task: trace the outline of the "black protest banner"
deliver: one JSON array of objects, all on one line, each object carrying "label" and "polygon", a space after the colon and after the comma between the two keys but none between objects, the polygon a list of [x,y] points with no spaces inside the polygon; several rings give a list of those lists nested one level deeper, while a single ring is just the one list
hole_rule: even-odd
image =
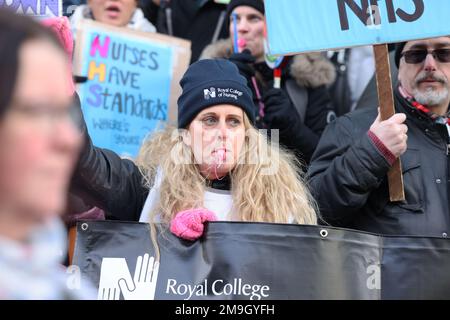
[{"label": "black protest banner", "polygon": [[205,234],[199,241],[191,242],[176,238],[166,230],[158,232],[158,243],[161,254],[160,265],[154,260],[155,252],[150,237],[150,226],[144,223],[105,221],[86,221],[78,223],[73,264],[81,271],[82,281],[90,281],[99,288],[98,299],[172,299],[176,300],[223,299],[255,300],[274,299],[444,299],[450,298],[450,275],[447,270],[450,263],[450,239],[409,237],[387,237],[344,229],[329,227],[263,223],[217,222],[209,223]]}]

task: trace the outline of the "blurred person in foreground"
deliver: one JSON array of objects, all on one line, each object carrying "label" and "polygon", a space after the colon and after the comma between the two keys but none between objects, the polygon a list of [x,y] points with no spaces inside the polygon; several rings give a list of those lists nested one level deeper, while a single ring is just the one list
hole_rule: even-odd
[{"label": "blurred person in foreground", "polygon": [[0,146],[0,238],[0,299],[81,299],[90,297],[68,285],[68,275],[60,263],[63,257],[66,246],[66,233],[60,218],[66,203],[68,184],[73,168],[78,156],[81,139],[76,125],[77,121],[72,106],[70,67],[67,56],[54,34],[39,24],[24,16],[17,16],[0,8]]}]

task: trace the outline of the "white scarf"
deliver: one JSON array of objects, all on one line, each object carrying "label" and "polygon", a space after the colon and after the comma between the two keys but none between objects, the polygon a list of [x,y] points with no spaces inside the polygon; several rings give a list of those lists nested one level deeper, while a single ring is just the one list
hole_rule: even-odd
[{"label": "white scarf", "polygon": [[56,219],[48,222],[35,229],[25,242],[20,242],[16,241],[0,236],[0,300],[5,299],[35,300],[38,299],[53,300],[58,299],[94,299],[95,297],[88,288],[88,291],[72,290],[68,284],[68,274],[61,263],[66,252],[67,242],[67,235],[65,228],[60,219]]},{"label": "white scarf", "polygon": [[[232,196],[230,191],[207,188],[204,194],[204,202],[203,204],[205,208],[215,213],[219,221],[228,221],[232,220],[231,213],[233,203]],[[162,170],[158,169],[155,179],[155,182],[149,193],[140,216],[140,222],[150,222],[150,214],[159,201],[160,199],[160,188],[163,176]],[[159,222],[158,215],[155,222]]]}]

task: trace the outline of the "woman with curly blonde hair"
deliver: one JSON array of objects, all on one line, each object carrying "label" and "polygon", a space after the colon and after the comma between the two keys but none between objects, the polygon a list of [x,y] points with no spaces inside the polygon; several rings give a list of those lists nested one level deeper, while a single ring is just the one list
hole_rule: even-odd
[{"label": "woman with curly blonde hair", "polygon": [[143,145],[136,163],[120,158],[110,151],[93,147],[88,136],[73,183],[74,190],[84,190],[83,194],[92,196],[92,202],[110,214],[109,218],[124,220],[139,220],[145,222],[158,222],[170,227],[171,231],[182,238],[194,240],[201,236],[203,229],[203,222],[212,220],[285,223],[317,224],[316,207],[304,182],[294,156],[280,149],[273,134],[271,143],[267,143],[267,138],[254,128],[255,117],[251,91],[235,65],[224,59],[198,61],[190,66],[180,82],[183,91],[178,101],[178,128],[167,128],[163,131],[155,134]]},{"label": "woman with curly blonde hair", "polygon": [[[230,172],[215,172],[216,167],[211,167],[210,177],[203,175],[195,161],[195,156],[193,151],[185,141],[187,137],[172,127],[154,135],[152,139],[142,147],[137,163],[146,177],[148,186],[159,189],[159,201],[148,211],[144,211],[141,217],[141,221],[151,221],[153,216],[159,222],[170,223],[174,217],[176,213],[187,209],[203,207],[205,197],[209,200],[209,194],[214,193],[214,189],[227,189],[232,186],[230,192],[221,192],[222,196],[229,195],[231,209],[216,206],[215,211],[222,220],[230,220],[254,222],[261,222],[315,224],[316,220],[314,204],[304,183],[294,157],[289,153],[282,151],[274,143],[268,144],[265,137],[251,125],[250,121],[244,113],[243,120],[243,127],[246,133],[244,143],[236,165]],[[158,176],[158,172],[165,173],[163,177]]]}]

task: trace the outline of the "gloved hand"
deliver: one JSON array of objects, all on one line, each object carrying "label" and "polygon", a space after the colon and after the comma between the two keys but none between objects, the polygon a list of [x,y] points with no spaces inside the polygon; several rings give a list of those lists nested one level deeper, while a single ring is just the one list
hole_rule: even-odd
[{"label": "gloved hand", "polygon": [[263,101],[265,105],[265,110],[264,121],[269,129],[279,129],[281,134],[288,132],[292,128],[298,125],[301,121],[297,111],[290,100],[286,93],[282,89],[276,88],[272,88],[264,93],[263,97]]},{"label": "gloved hand", "polygon": [[242,52],[238,53],[234,53],[229,57],[229,61],[233,62],[238,68],[240,73],[247,79],[249,86],[251,83],[251,79],[255,74],[255,72],[253,66],[254,61],[255,63],[255,57],[253,57],[249,49],[245,49]]},{"label": "gloved hand", "polygon": [[204,208],[200,208],[196,209],[191,209],[179,212],[176,215],[172,220],[170,224],[170,231],[177,236],[184,239],[193,241],[196,240],[202,236],[204,229],[204,222],[209,221],[216,221],[217,219],[216,215],[211,211]]}]

